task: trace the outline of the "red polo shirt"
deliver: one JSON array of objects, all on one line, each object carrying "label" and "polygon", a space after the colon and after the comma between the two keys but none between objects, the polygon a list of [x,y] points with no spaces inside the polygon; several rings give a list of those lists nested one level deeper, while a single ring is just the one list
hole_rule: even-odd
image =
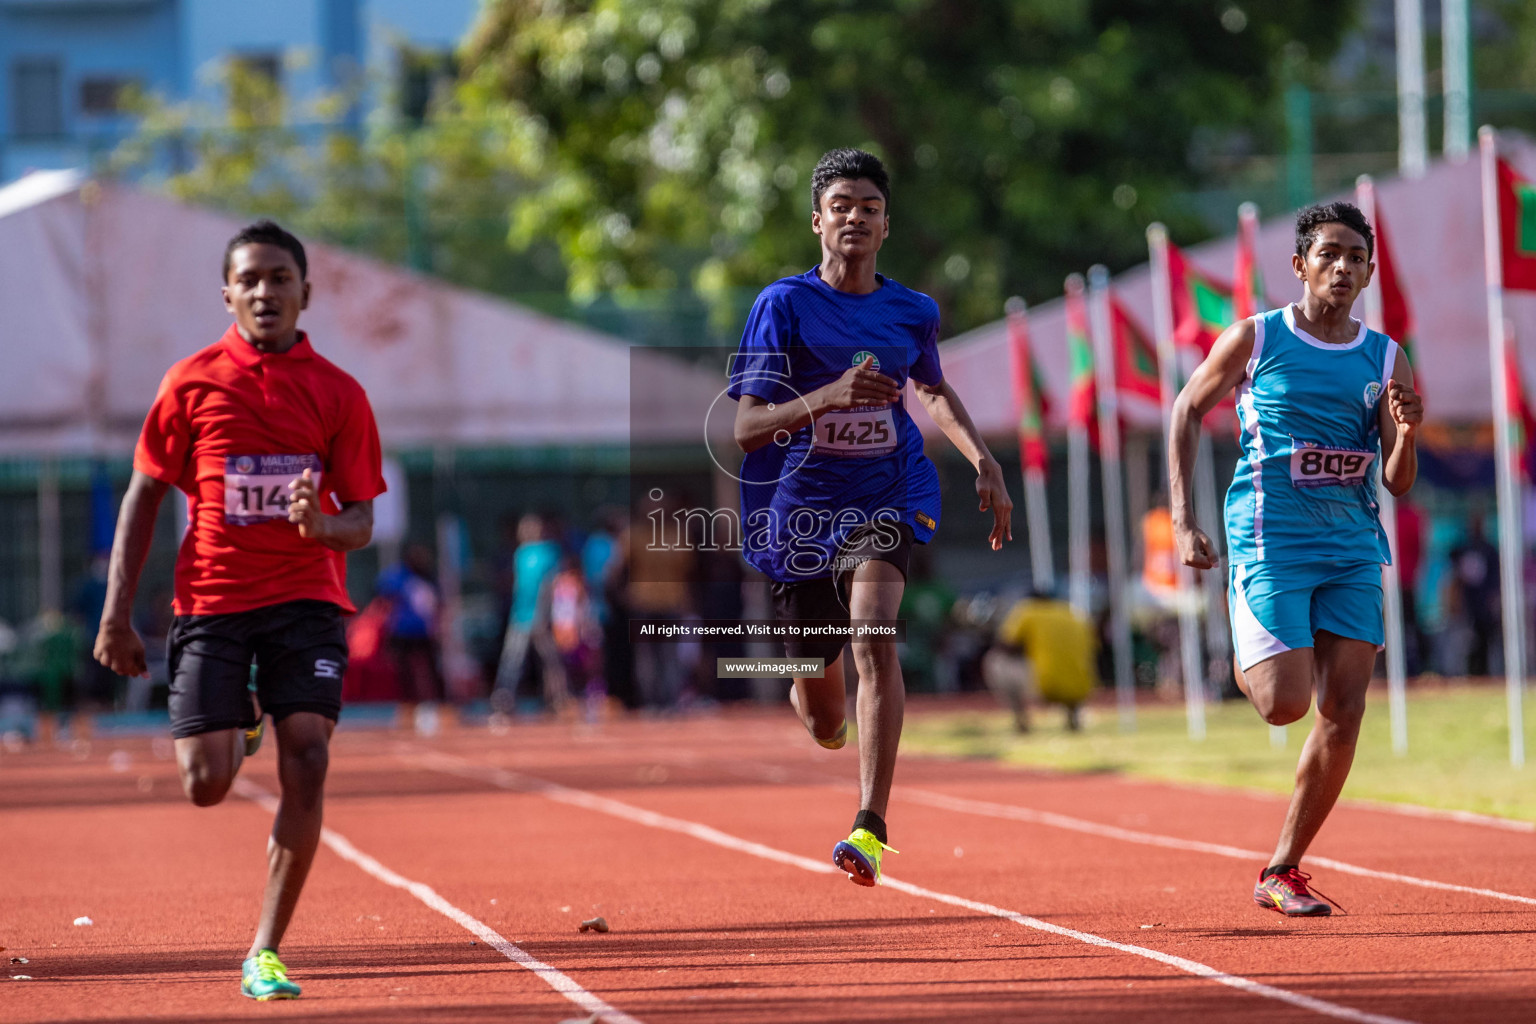
[{"label": "red polo shirt", "polygon": [[175,612],[180,615],[229,614],[298,599],[324,599],[354,613],[345,585],[345,555],[306,538],[286,519],[287,484],[307,467],[318,476],[323,512],[337,514],[341,503],[373,499],[387,488],[381,474],[381,449],[373,414],[364,390],[351,376],[314,352],[305,334],[284,354],[263,354],[246,341],[233,325],[218,342],[173,365],[163,379],[135,450],[134,469],[183,490],[189,500],[189,526],[175,566]]}]

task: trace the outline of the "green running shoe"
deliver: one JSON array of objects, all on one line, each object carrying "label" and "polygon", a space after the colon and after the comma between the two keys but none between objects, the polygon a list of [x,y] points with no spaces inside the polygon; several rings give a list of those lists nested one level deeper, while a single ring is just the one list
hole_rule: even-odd
[{"label": "green running shoe", "polygon": [[824,748],[831,750],[841,749],[846,744],[848,729],[848,722],[844,720],[836,734],[828,739],[819,738],[811,731],[811,735],[814,741]]},{"label": "green running shoe", "polygon": [[244,746],[244,757],[252,757],[260,748],[264,734],[264,718],[257,721],[255,726],[243,728]]},{"label": "green running shoe", "polygon": [[847,839],[836,844],[833,853],[833,862],[841,870],[847,872],[850,880],[859,885],[872,887],[879,883],[881,876],[881,859],[884,851],[900,852],[882,843],[871,831],[860,828],[854,830]]},{"label": "green running shoe", "polygon": [[256,668],[253,664],[247,688],[250,696],[251,712],[254,717],[254,725],[242,725],[244,740],[244,757],[251,757],[260,749],[264,733],[264,716],[257,698]]},{"label": "green running shoe", "polygon": [[261,1001],[298,998],[301,993],[301,987],[287,979],[285,966],[272,949],[261,949],[257,955],[243,962],[241,992],[245,996]]}]

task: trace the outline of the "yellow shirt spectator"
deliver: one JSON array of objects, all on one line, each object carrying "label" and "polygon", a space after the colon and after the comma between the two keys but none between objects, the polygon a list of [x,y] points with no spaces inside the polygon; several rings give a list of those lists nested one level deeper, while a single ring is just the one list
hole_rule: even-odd
[{"label": "yellow shirt spectator", "polygon": [[1029,660],[1034,671],[1037,692],[1042,699],[1071,706],[1082,703],[1091,693],[1097,681],[1095,666],[1097,639],[1092,625],[1078,617],[1066,602],[1048,599],[1029,598],[1019,602],[1011,608],[997,634],[999,642],[1022,649]]}]

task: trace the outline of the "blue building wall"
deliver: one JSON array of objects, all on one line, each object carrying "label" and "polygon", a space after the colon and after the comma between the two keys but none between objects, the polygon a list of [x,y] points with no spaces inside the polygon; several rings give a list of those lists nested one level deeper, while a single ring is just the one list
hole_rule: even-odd
[{"label": "blue building wall", "polygon": [[[82,112],[81,84],[94,77],[128,79],[169,101],[192,100],[216,109],[221,103],[221,70],[229,58],[256,58],[275,62],[293,120],[311,118],[315,101],[338,90],[356,90],[364,106],[389,100],[390,83],[398,72],[397,49],[403,45],[436,52],[450,51],[471,27],[479,0],[268,0],[243,4],[228,0],[0,0],[0,184],[28,171],[87,164],[94,153],[109,149],[133,128],[129,118],[119,115],[90,115]],[[47,138],[19,138],[14,90],[19,61],[57,61],[61,112],[58,135]],[[358,121],[363,111],[355,109],[350,120]]]},{"label": "blue building wall", "polygon": [[[53,168],[78,163],[93,145],[108,144],[129,126],[122,115],[92,115],[82,110],[82,86],[91,79],[117,79],[135,82],[145,90],[172,98],[184,94],[187,80],[180,42],[179,9],[190,0],[121,0],[115,3],[83,3],[0,0],[0,180],[9,180],[32,168]],[[25,61],[57,62],[60,133],[53,137],[18,137],[16,84],[18,64]]]}]

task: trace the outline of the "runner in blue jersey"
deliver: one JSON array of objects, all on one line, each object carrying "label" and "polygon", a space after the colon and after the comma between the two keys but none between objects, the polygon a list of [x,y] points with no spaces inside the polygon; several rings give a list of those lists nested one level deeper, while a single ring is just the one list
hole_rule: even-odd
[{"label": "runner in blue jersey", "polygon": [[1296,785],[1271,865],[1261,873],[1253,895],[1259,906],[1293,916],[1326,916],[1332,909],[1310,891],[1299,863],[1335,803],[1351,767],[1369,683],[1383,635],[1381,568],[1391,557],[1375,501],[1378,473],[1392,495],[1406,494],[1417,476],[1416,435],[1424,415],[1408,361],[1395,341],[1351,318],[1352,306],[1374,271],[1372,229],[1358,209],[1344,202],[1306,208],[1298,213],[1293,268],[1304,289],[1300,301],[1239,322],[1225,330],[1174,403],[1170,457],[1175,535],[1183,563],[1198,569],[1215,568],[1214,546],[1195,522],[1189,487],[1202,417],[1236,387],[1243,449],[1226,502],[1226,529],[1230,553],[1229,598],[1238,682],[1265,721],[1277,726],[1296,721],[1308,713],[1315,685],[1318,714],[1301,756]]},{"label": "runner in blue jersey", "polygon": [[[939,317],[936,302],[875,272],[876,256],[889,231],[887,173],[878,159],[860,150],[838,149],[824,155],[812,175],[812,229],[820,238],[822,263],[805,274],[776,282],[759,295],[732,366],[731,396],[739,401],[734,436],[746,454],[741,474],[745,557],[772,581],[776,619],[806,628],[896,621],[912,544],[929,542],[940,517],[939,478],[901,396],[909,378],[924,409],[975,468],[979,508],[994,515],[988,543],[996,551],[1011,535],[1011,503],[1000,470],[956,394],[943,378],[937,348]],[[824,670],[795,675],[790,701],[817,743],[832,749],[844,746],[846,695],[839,655],[850,642],[860,682],[857,699],[861,786],[860,806],[849,837],[834,846],[833,861],[860,885],[876,885],[888,836],[884,822],[903,718],[904,684],[893,640],[836,634],[787,639],[787,657],[822,660]]]}]

